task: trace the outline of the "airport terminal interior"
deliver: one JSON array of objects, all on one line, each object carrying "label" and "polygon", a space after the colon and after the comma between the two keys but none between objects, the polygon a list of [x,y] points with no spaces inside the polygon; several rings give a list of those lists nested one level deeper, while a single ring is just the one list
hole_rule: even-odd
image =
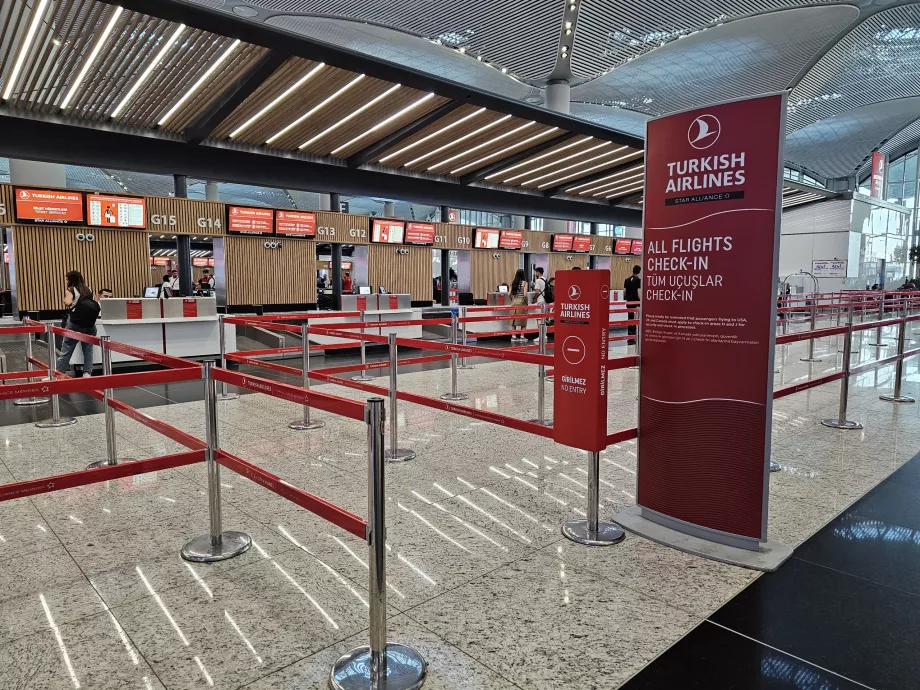
[{"label": "airport terminal interior", "polygon": [[612,0],[457,0],[403,5],[367,0],[5,0],[0,3],[0,590],[0,690],[920,690],[920,222],[920,3],[904,0],[754,0],[619,2]]}]

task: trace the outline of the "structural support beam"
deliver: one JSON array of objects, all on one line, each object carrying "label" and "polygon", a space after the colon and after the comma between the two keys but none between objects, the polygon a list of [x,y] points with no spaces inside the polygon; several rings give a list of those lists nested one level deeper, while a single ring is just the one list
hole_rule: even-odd
[{"label": "structural support beam", "polygon": [[459,178],[460,184],[467,185],[482,179],[493,173],[526,160],[527,158],[538,155],[559,144],[570,138],[570,134],[567,133],[543,142],[524,150],[487,165],[473,172]]},{"label": "structural support beam", "polygon": [[608,177],[615,174],[634,167],[642,163],[642,159],[638,158],[631,161],[615,167],[611,168],[580,178],[570,180],[560,185],[544,190],[543,194],[547,197],[553,197],[572,187],[588,184],[603,180]]},{"label": "structural support beam", "polygon": [[449,101],[419,118],[411,122],[389,135],[356,153],[347,159],[347,165],[351,168],[357,168],[379,157],[387,150],[394,147],[436,121],[462,106],[463,102],[455,101]]},{"label": "structural support beam", "polygon": [[243,75],[229,86],[206,110],[183,131],[183,136],[186,142],[196,144],[204,140],[276,70],[289,56],[278,51],[269,51]]},{"label": "structural support beam", "polygon": [[0,156],[163,174],[181,173],[196,178],[299,190],[336,189],[340,194],[409,200],[429,205],[449,204],[453,208],[472,208],[496,212],[632,225],[640,222],[640,214],[634,210],[612,210],[608,204],[569,199],[549,199],[540,194],[516,192],[477,186],[465,186],[426,177],[359,169],[291,156],[271,156],[226,146],[186,144],[167,134],[133,134],[108,126],[81,127],[55,115],[14,116],[0,108]]}]

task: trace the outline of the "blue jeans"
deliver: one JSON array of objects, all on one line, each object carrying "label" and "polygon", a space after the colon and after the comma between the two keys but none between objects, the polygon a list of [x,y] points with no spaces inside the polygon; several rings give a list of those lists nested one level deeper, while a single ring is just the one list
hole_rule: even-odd
[{"label": "blue jeans", "polygon": [[[56,370],[59,372],[66,372],[69,367],[71,358],[78,344],[82,347],[84,361],[83,366],[84,373],[91,374],[93,367],[93,344],[81,341],[64,336],[61,353],[57,360]],[[86,328],[80,327],[73,325],[68,325],[68,329],[91,336],[96,336],[97,331],[96,327]]]}]

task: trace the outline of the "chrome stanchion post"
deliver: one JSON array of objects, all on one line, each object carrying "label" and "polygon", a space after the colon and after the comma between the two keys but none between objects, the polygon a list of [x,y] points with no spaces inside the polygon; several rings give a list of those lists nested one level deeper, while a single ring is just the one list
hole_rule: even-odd
[{"label": "chrome stanchion post", "polygon": [[[458,354],[455,352],[451,354],[450,366],[451,376],[451,391],[440,396],[442,400],[454,401],[467,400],[469,395],[458,392]],[[456,346],[459,344],[459,328],[458,317],[456,313],[452,313],[451,334],[451,343]]]},{"label": "chrome stanchion post", "polygon": [[217,460],[219,444],[216,383],[212,374],[213,362],[205,362],[203,372],[205,391],[206,436],[207,446],[205,451],[208,477],[209,533],[195,538],[184,545],[180,553],[183,559],[194,562],[212,562],[226,560],[246,552],[251,547],[251,538],[245,533],[234,531],[223,531],[222,520],[220,465]]},{"label": "chrome stanchion post", "polygon": [[[13,400],[13,404],[17,406],[29,406],[43,404],[49,402],[49,397],[34,397]],[[26,355],[26,371],[32,367],[31,360],[33,356],[33,349],[32,345],[33,337],[33,333],[26,333],[25,353]]]},{"label": "chrome stanchion post", "polygon": [[[888,345],[882,341],[882,328],[878,327],[876,330],[876,343],[870,343],[869,346],[874,347],[887,347]],[[885,300],[883,295],[879,301],[878,321],[883,321],[885,312]]]},{"label": "chrome stanchion post", "polygon": [[863,425],[855,421],[847,420],[847,405],[853,330],[853,309],[851,304],[848,314],[848,320],[846,325],[848,329],[844,339],[844,346],[842,366],[844,375],[841,379],[838,419],[826,419],[822,421],[822,425],[832,428],[848,430],[862,429]]},{"label": "chrome stanchion post", "polygon": [[[114,409],[110,406],[110,401],[113,397],[113,388],[108,388],[103,391],[103,399],[106,440],[106,459],[88,464],[87,469],[110,466],[125,462],[133,462],[135,459],[117,458],[117,439],[116,435]],[[109,376],[113,374],[111,352],[108,344],[111,338],[110,336],[100,336],[100,347],[102,360],[103,376]]]},{"label": "chrome stanchion post", "polygon": [[[533,421],[538,424],[550,426],[552,422],[545,419],[545,393],[546,367],[541,364],[538,368],[537,414],[537,418]],[[542,313],[538,323],[538,339],[539,347],[538,352],[541,356],[546,354],[547,341],[546,308],[544,303]]]},{"label": "chrome stanchion post", "polygon": [[[308,391],[310,387],[309,373],[310,365],[309,334],[309,327],[307,323],[301,324],[302,350],[302,365],[303,369],[302,378],[302,387]],[[323,428],[326,424],[322,421],[315,421],[311,420],[311,412],[309,403],[307,400],[303,406],[303,415],[301,419],[296,419],[287,426],[291,429],[301,431]]]},{"label": "chrome stanchion post", "polygon": [[587,503],[587,520],[571,520],[563,524],[561,530],[563,535],[572,541],[590,546],[606,546],[621,542],[625,537],[625,533],[617,524],[599,521],[599,475],[600,453],[596,451],[589,454]]},{"label": "chrome stanchion post", "polygon": [[388,336],[389,360],[389,375],[390,437],[390,449],[385,452],[385,459],[392,462],[413,460],[417,454],[412,449],[402,449],[398,447],[398,433],[397,428],[398,424],[397,397],[397,382],[398,354],[395,334],[391,333]]},{"label": "chrome stanchion post", "polygon": [[901,395],[904,357],[906,337],[907,319],[909,314],[909,310],[906,302],[902,302],[902,319],[899,325],[897,348],[898,359],[896,363],[896,369],[893,395],[881,395],[880,400],[899,403],[912,403],[916,402],[915,398],[909,396]]},{"label": "chrome stanchion post", "polygon": [[333,690],[416,690],[423,686],[427,672],[427,663],[417,651],[409,646],[387,642],[386,612],[386,550],[384,433],[385,407],[383,398],[372,398],[367,401],[364,414],[368,425],[368,520],[366,537],[369,548],[369,606],[370,610],[369,645],[355,648],[338,659],[331,670],[328,686]]},{"label": "chrome stanchion post", "polygon": [[[76,418],[72,417],[61,418],[60,413],[59,397],[56,393],[51,395],[52,419],[40,421],[34,425],[38,428],[54,428],[72,425],[77,422]],[[56,350],[54,344],[53,324],[46,324],[46,332],[48,340],[49,357],[48,370],[48,380],[53,382],[56,378]]]},{"label": "chrome stanchion post", "polygon": [[[350,380],[364,382],[373,380],[374,377],[369,376],[366,366],[366,341],[362,338],[360,342],[360,355],[362,368],[360,375],[353,376]],[[359,317],[361,322],[365,323],[365,311],[361,309]],[[360,331],[362,335],[366,332],[366,328],[363,325]]]},{"label": "chrome stanchion post", "polygon": [[[815,345],[815,338],[813,337],[808,340],[808,352],[807,357],[801,358],[800,361],[809,362],[821,362],[823,359],[815,357],[814,349]],[[813,333],[816,329],[817,311],[817,300],[812,305],[810,325],[810,328]]]},{"label": "chrome stanchion post", "polygon": [[[227,369],[226,352],[225,325],[224,321],[225,315],[221,314],[219,317],[219,336],[220,364],[222,368]],[[221,383],[221,390],[217,397],[218,400],[235,400],[240,397],[239,393],[232,393],[228,392],[227,383],[223,381]]]},{"label": "chrome stanchion post", "polygon": [[[467,328],[467,324],[465,320],[467,317],[467,307],[460,307],[460,313],[463,320],[461,328],[461,335],[462,343],[465,347],[468,343],[467,338],[468,333]],[[473,365],[467,363],[466,356],[460,358],[458,366],[459,369],[474,369]]]}]

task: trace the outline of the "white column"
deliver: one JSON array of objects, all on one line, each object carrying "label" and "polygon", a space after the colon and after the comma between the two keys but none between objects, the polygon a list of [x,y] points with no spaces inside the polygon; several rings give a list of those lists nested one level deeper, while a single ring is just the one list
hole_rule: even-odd
[{"label": "white column", "polygon": [[13,184],[59,188],[66,188],[66,182],[65,165],[58,163],[51,163],[14,159],[9,160],[10,179]]},{"label": "white column", "polygon": [[218,183],[211,181],[207,181],[205,185],[205,196],[206,200],[211,201],[219,201],[219,192]]},{"label": "white column", "polygon": [[563,233],[567,232],[567,220],[558,219],[544,218],[543,226],[543,230],[547,232],[559,233]]},{"label": "white column", "polygon": [[329,194],[319,193],[319,210],[327,211],[331,211],[331,195]]},{"label": "white column", "polygon": [[515,229],[525,229],[525,217],[518,215],[512,215],[512,227]]},{"label": "white column", "polygon": [[548,83],[545,93],[545,107],[549,110],[565,114],[570,114],[570,87],[567,81],[561,80]]},{"label": "white column", "polygon": [[384,202],[384,217],[394,217],[396,213],[395,208],[395,203],[391,202]]}]

